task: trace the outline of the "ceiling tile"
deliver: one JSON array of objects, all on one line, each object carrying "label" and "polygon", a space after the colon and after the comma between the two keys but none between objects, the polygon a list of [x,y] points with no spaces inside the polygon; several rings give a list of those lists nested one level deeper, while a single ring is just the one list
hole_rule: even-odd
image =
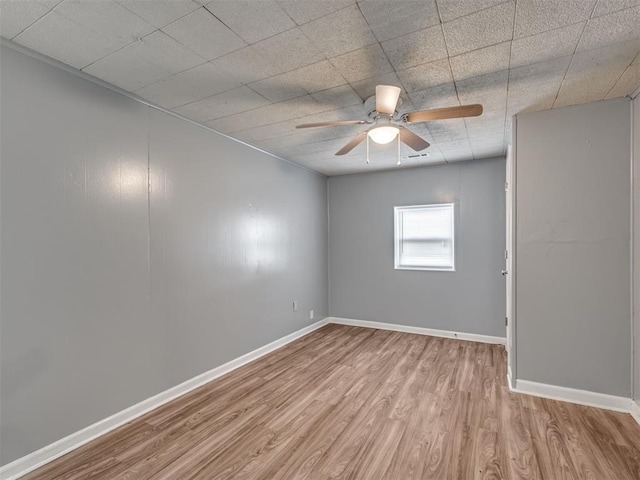
[{"label": "ceiling tile", "polygon": [[306,24],[301,27],[305,35],[329,58],[336,56],[376,43],[375,38],[358,7],[354,5],[330,14]]},{"label": "ceiling tile", "polygon": [[518,2],[518,6],[516,12],[516,20],[514,36],[516,39],[536,34],[568,25],[585,21],[590,17],[597,0],[528,0]]},{"label": "ceiling tile", "polygon": [[468,78],[508,69],[510,61],[511,42],[509,41],[487,47],[450,58],[453,76],[456,81]]},{"label": "ceiling tile", "polygon": [[293,29],[216,59],[211,62],[216,67],[239,79],[240,83],[247,84],[287,72],[301,67],[319,62],[324,58],[310,42],[304,38],[299,29]]},{"label": "ceiling tile", "polygon": [[407,92],[417,91],[444,84],[450,83],[453,81],[449,59],[445,58],[437,61],[403,70],[397,72],[398,76],[405,87]]},{"label": "ceiling tile", "polygon": [[211,62],[214,67],[236,79],[240,84],[247,84],[282,73],[283,70],[263,56],[260,51],[256,50],[253,46],[248,46],[224,56],[216,59]]},{"label": "ceiling tile", "polygon": [[446,130],[441,132],[434,133],[432,134],[433,144],[438,145],[450,142],[463,142],[468,140],[467,132],[463,121],[462,123],[462,128]]},{"label": "ceiling tile", "polygon": [[38,2],[27,2],[23,0],[0,0],[0,35],[10,40],[17,35],[51,10],[51,8]]},{"label": "ceiling tile", "polygon": [[258,1],[246,0],[214,0],[204,6],[238,35],[250,44],[267,38],[297,26],[293,21],[275,0],[262,0]]},{"label": "ceiling tile", "polygon": [[470,139],[471,150],[472,150],[474,159],[478,159],[491,158],[505,155],[506,146],[504,140],[500,141],[497,140],[492,142],[473,142],[474,139]]},{"label": "ceiling tile", "polygon": [[228,132],[234,132],[262,126],[290,119],[298,118],[330,108],[318,102],[309,95],[305,95],[294,99],[283,102],[271,104],[258,108],[250,112],[244,112],[232,115],[208,122],[206,123],[213,128]]},{"label": "ceiling tile", "polygon": [[505,123],[505,117],[487,122],[481,125],[477,125],[471,128],[467,125],[467,131],[469,136],[470,142],[480,143],[481,142],[493,143],[498,142],[502,142],[504,133]]},{"label": "ceiling tile", "polygon": [[277,68],[277,73],[283,73],[289,71],[324,60],[323,56],[317,49],[303,34],[299,28],[295,28],[262,41],[251,46],[260,56]]},{"label": "ceiling tile", "polygon": [[198,9],[201,6],[191,0],[115,0],[121,5],[156,27],[161,28]]},{"label": "ceiling tile", "polygon": [[532,112],[550,109],[552,108],[560,87],[560,83],[538,83],[530,82],[534,85],[532,89],[527,89],[509,90],[507,104],[507,115],[510,116],[522,113]]},{"label": "ceiling tile", "polygon": [[404,0],[400,2],[396,0],[365,0],[359,2],[359,7],[377,39],[381,42],[436,25],[440,23],[435,0]]},{"label": "ceiling tile", "polygon": [[[80,69],[107,55],[121,48],[121,39],[107,38],[55,12],[51,11],[13,39],[17,43],[58,60],[73,67]],[[82,44],[82,50],[76,47]]]},{"label": "ceiling tile", "polygon": [[455,82],[459,99],[462,104],[467,104],[480,103],[483,101],[490,101],[498,98],[506,101],[506,97],[509,73],[507,69],[502,71],[489,74],[466,79]]},{"label": "ceiling tile", "polygon": [[640,0],[598,0],[596,7],[593,13],[592,17],[596,17],[604,15],[628,8],[635,7],[640,5]]},{"label": "ceiling tile", "polygon": [[449,55],[456,55],[475,50],[512,39],[515,4],[511,2],[507,2],[452,21],[443,25],[444,32]]},{"label": "ceiling tile", "polygon": [[180,106],[240,86],[242,82],[233,72],[227,72],[209,63],[205,63],[163,79],[139,89],[135,93],[143,98],[168,108]]},{"label": "ceiling tile", "polygon": [[148,0],[67,0],[58,5],[59,0],[0,0],[0,31],[5,36],[17,35],[15,41],[126,89],[151,102],[170,109],[285,158],[331,174],[396,168],[396,145],[372,146],[370,166],[366,164],[363,144],[343,158],[333,154],[353,136],[367,128],[363,125],[296,130],[296,125],[318,121],[366,119],[362,101],[374,93],[377,83],[401,86],[400,113],[480,102],[485,107],[482,116],[412,124],[409,128],[432,143],[429,159],[407,160],[402,167],[503,155],[510,132],[512,115],[628,94],[640,85],[640,0],[423,0]]},{"label": "ceiling tile", "polygon": [[615,98],[627,95],[631,95],[640,85],[640,63],[634,63],[628,67],[612,89],[607,94],[606,98]]},{"label": "ceiling tile", "polygon": [[279,102],[300,96],[309,93],[317,92],[341,85],[346,84],[345,80],[332,65],[332,64],[325,60],[320,62],[260,81],[250,84],[251,88],[273,102]]},{"label": "ceiling tile", "polygon": [[176,109],[176,111],[188,117],[201,122],[205,122],[219,118],[254,109],[270,103],[269,101],[246,86],[243,86],[238,88],[221,93],[183,106]]},{"label": "ceiling tile", "polygon": [[515,2],[512,0],[475,0],[471,1],[467,0],[437,0],[439,12],[443,22],[448,22],[457,18],[469,15],[476,12],[498,5],[507,1]]},{"label": "ceiling tile", "polygon": [[204,59],[189,50],[162,32],[158,30],[153,33],[98,61],[83,70],[87,73],[91,74],[129,91],[136,90],[156,81],[203,63]]},{"label": "ceiling tile", "polygon": [[382,46],[392,64],[396,70],[400,70],[427,63],[447,57],[447,52],[441,26],[437,25],[423,30],[405,35],[382,43]]},{"label": "ceiling tile", "polygon": [[246,42],[239,37],[205,8],[200,8],[162,29],[167,34],[196,53],[208,60],[214,59],[246,46]]},{"label": "ceiling tile", "polygon": [[453,106],[460,106],[455,86],[452,82],[423,90],[412,92],[408,94],[417,110],[423,110]]},{"label": "ceiling tile", "polygon": [[463,141],[457,141],[445,143],[441,143],[437,145],[447,163],[471,160],[473,157],[471,146],[468,140]]},{"label": "ceiling tile", "polygon": [[575,55],[568,70],[553,108],[581,103],[596,101],[604,99],[634,59],[640,49],[640,41],[633,41],[580,53]]},{"label": "ceiling tile", "polygon": [[577,50],[579,52],[636,39],[640,39],[640,6],[625,10],[589,20],[586,26]]},{"label": "ceiling tile", "polygon": [[54,11],[59,14],[116,43],[121,47],[127,45],[133,41],[154,31],[155,27],[119,4],[111,0],[103,0],[96,2],[88,2],[84,0],[65,0],[55,7]]},{"label": "ceiling tile", "polygon": [[392,72],[393,68],[389,62],[386,55],[378,43],[332,58],[330,61],[347,81],[352,83],[360,80],[387,73]]},{"label": "ceiling tile", "polygon": [[564,77],[571,60],[571,56],[563,57],[513,69],[509,73],[509,81],[507,105],[507,114],[512,115],[520,113],[543,110],[552,108]]},{"label": "ceiling tile", "polygon": [[510,64],[512,68],[535,63],[550,59],[573,54],[577,46],[586,22],[581,22],[570,25],[531,36],[518,39],[513,41]]},{"label": "ceiling tile", "polygon": [[331,110],[345,106],[358,105],[362,105],[362,100],[350,85],[344,85],[317,92],[311,94],[312,97],[323,105],[325,110]]},{"label": "ceiling tile", "polygon": [[250,134],[256,140],[271,139],[276,137],[291,136],[293,135],[300,139],[300,142],[327,140],[341,137],[345,131],[358,131],[354,128],[361,128],[361,125],[351,126],[344,126],[304,129],[296,129],[296,125],[306,123],[346,120],[357,120],[364,119],[364,113],[361,105],[355,105],[344,107],[334,110],[315,112],[305,116],[274,123],[256,128],[250,130]]},{"label": "ceiling tile", "polygon": [[509,71],[509,90],[529,89],[533,89],[541,83],[558,83],[558,88],[565,75],[571,61],[571,55],[566,56],[529,65],[513,68]]},{"label": "ceiling tile", "polygon": [[278,0],[279,4],[298,25],[302,25],[309,22],[344,8],[355,4],[355,0],[324,0],[320,1],[314,0]]}]

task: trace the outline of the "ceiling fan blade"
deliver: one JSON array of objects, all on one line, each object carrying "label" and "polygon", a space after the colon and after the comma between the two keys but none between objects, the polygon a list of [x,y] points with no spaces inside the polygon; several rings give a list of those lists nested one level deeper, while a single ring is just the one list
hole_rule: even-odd
[{"label": "ceiling fan blade", "polygon": [[301,128],[324,127],[334,126],[355,125],[370,123],[369,122],[362,120],[355,120],[351,121],[338,121],[326,122],[310,123],[298,125],[297,124],[296,128]]},{"label": "ceiling fan blade", "polygon": [[483,113],[483,107],[479,104],[474,104],[472,105],[468,105],[435,109],[422,111],[412,112],[405,115],[407,123],[425,122],[428,121],[448,119],[479,116]]},{"label": "ceiling fan blade", "polygon": [[404,143],[414,150],[419,151],[423,150],[430,146],[428,142],[408,129],[400,126],[399,135],[400,141]]},{"label": "ceiling fan blade", "polygon": [[399,87],[386,85],[376,85],[376,111],[383,114],[392,115],[394,114],[400,93],[401,89]]},{"label": "ceiling fan blade", "polygon": [[342,148],[334,155],[340,156],[338,155],[344,155],[348,153],[355,147],[365,139],[368,133],[368,130],[359,134],[350,141]]}]

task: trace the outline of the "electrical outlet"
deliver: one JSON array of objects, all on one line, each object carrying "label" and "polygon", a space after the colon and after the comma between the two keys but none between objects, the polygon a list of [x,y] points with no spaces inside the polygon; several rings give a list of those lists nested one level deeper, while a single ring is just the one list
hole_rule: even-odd
[{"label": "electrical outlet", "polygon": [[297,312],[298,308],[298,303],[297,301],[293,301],[293,305],[292,305],[294,313],[295,312]]},{"label": "electrical outlet", "polygon": [[310,310],[310,319],[313,320],[314,318],[314,311],[312,310]]}]

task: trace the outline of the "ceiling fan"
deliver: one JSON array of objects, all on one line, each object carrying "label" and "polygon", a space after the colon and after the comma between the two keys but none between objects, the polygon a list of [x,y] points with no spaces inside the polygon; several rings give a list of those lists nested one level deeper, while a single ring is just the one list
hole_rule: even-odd
[{"label": "ceiling fan", "polygon": [[368,120],[353,120],[300,124],[295,128],[304,128],[355,125],[373,125],[369,129],[359,134],[338,151],[335,155],[345,155],[368,137],[373,141],[379,144],[386,144],[398,137],[400,142],[404,143],[414,150],[419,151],[426,149],[430,144],[407,128],[405,124],[447,119],[480,116],[483,111],[482,105],[476,104],[435,109],[399,114],[396,109],[401,89],[395,86],[383,85],[376,85],[376,94],[365,101],[364,105]]}]

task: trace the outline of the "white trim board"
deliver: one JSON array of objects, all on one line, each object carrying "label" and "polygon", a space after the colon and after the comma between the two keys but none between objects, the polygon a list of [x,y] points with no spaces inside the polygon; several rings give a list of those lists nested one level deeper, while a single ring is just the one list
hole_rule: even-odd
[{"label": "white trim board", "polygon": [[420,327],[399,325],[395,324],[372,321],[360,320],[335,317],[328,317],[326,320],[330,323],[345,325],[379,329],[439,337],[452,338],[469,341],[505,345],[506,343],[506,338],[476,334],[458,332]]},{"label": "white trim board", "polygon": [[524,380],[516,379],[515,384],[515,388],[509,388],[512,392],[524,394],[582,405],[627,413],[631,412],[632,402],[630,398],[594,392]]},{"label": "white trim board", "polygon": [[20,458],[0,468],[0,480],[14,480],[64,455],[96,438],[109,432],[162,405],[271,352],[307,334],[320,328],[329,322],[324,319],[281,338],[182,383],[132,406],[81,430],[71,434],[26,456]]},{"label": "white trim board", "polygon": [[640,425],[640,402],[639,404],[637,400],[632,400],[631,403],[631,414],[638,424]]}]

